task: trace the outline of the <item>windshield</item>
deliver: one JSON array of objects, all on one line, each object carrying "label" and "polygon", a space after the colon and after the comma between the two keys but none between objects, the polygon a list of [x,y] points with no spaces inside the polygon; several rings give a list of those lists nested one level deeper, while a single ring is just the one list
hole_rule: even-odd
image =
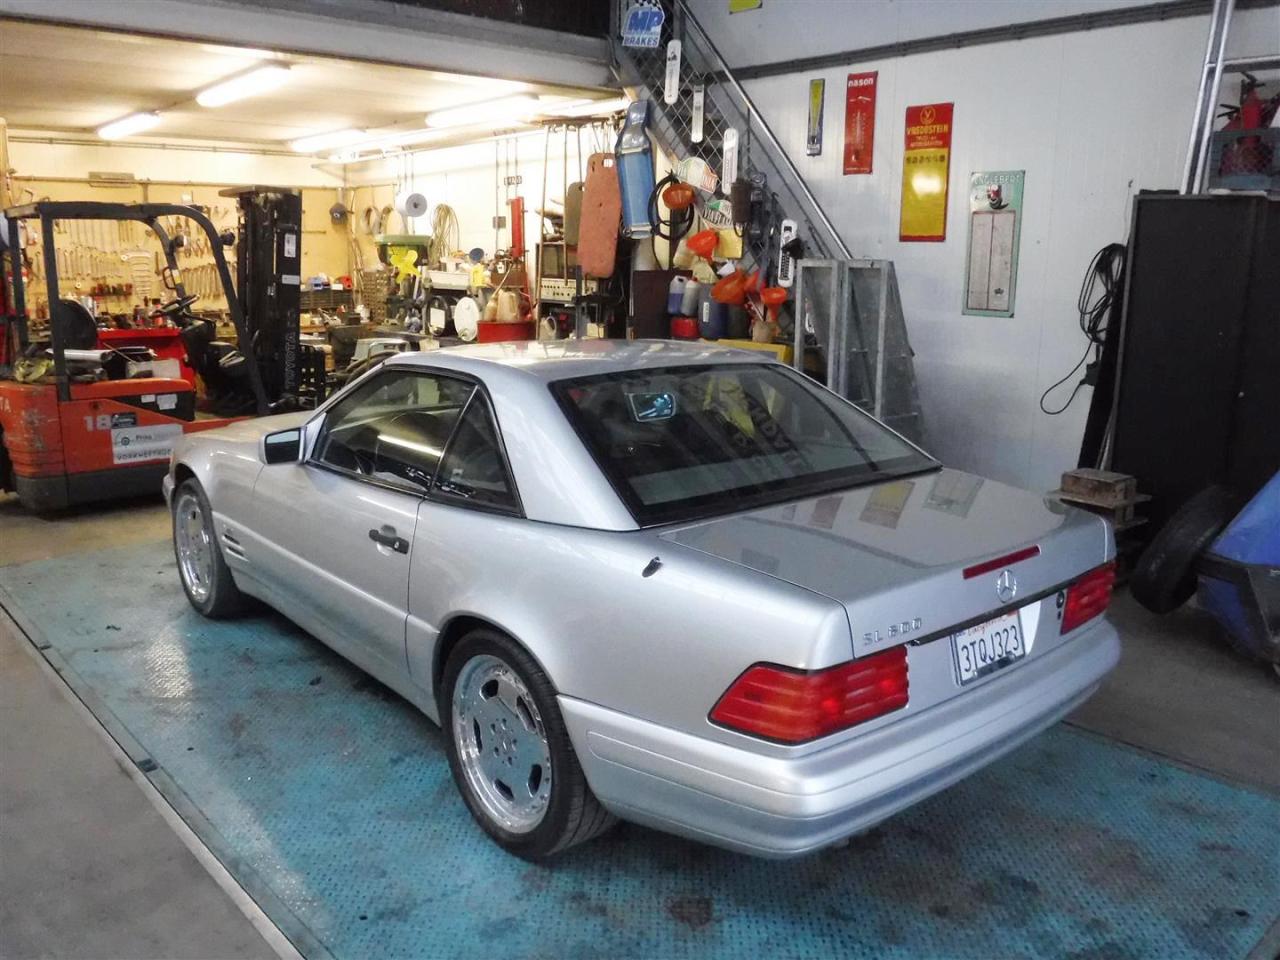
[{"label": "windshield", "polygon": [[703,517],[875,482],[936,467],[937,463],[864,413],[786,367],[773,363],[691,366],[621,372],[554,382],[550,388],[604,473],[642,526]]}]

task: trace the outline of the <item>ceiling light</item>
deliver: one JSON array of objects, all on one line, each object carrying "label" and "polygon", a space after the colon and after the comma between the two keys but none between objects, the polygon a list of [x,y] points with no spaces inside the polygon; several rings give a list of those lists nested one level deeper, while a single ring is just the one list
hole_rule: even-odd
[{"label": "ceiling light", "polygon": [[538,98],[527,96],[515,96],[500,99],[475,103],[431,112],[424,118],[427,126],[438,129],[447,127],[516,121],[520,121],[537,112],[539,104]]},{"label": "ceiling light", "polygon": [[97,135],[103,139],[112,140],[130,136],[154,127],[160,122],[161,118],[159,112],[140,112],[129,115],[106,124],[97,129]]},{"label": "ceiling light", "polygon": [[368,138],[367,131],[349,128],[304,137],[291,141],[289,145],[293,151],[301,153],[312,153],[342,147]]},{"label": "ceiling light", "polygon": [[195,99],[198,104],[207,108],[219,107],[238,100],[272,91],[282,85],[289,78],[289,66],[273,63],[260,66],[215,84],[197,94]]},{"label": "ceiling light", "polygon": [[553,106],[541,111],[542,115],[553,117],[575,117],[602,116],[626,110],[631,101],[625,97],[604,100],[597,100],[577,101],[561,106]]},{"label": "ceiling light", "polygon": [[448,75],[441,78],[477,91],[490,91],[495,94],[501,93],[512,94],[525,92],[531,89],[530,84],[523,82],[492,78],[458,75]]}]

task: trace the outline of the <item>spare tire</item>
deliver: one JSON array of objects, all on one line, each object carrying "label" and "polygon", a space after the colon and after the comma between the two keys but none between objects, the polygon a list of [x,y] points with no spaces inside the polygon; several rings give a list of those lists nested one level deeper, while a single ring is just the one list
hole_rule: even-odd
[{"label": "spare tire", "polygon": [[1187,501],[1166,523],[1149,543],[1137,562],[1129,583],[1131,594],[1143,607],[1156,614],[1169,613],[1186,603],[1195,593],[1197,584],[1195,564],[1201,554],[1234,517],[1242,505],[1239,498],[1225,487],[1214,485],[1202,490]]}]

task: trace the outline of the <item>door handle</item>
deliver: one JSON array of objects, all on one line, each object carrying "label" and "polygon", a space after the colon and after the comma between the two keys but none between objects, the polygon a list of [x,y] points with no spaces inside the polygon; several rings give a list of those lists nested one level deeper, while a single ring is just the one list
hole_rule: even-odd
[{"label": "door handle", "polygon": [[406,539],[398,537],[394,529],[389,527],[385,527],[380,530],[374,529],[369,530],[369,538],[376,543],[390,548],[397,553],[407,554],[409,549],[409,543]]}]

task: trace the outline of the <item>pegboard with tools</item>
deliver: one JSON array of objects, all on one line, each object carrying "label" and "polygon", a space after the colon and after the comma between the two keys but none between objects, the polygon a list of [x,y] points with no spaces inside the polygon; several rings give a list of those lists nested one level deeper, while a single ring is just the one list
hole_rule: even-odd
[{"label": "pegboard with tools", "polygon": [[[164,259],[158,239],[147,226],[136,221],[55,221],[56,257],[62,296],[95,299],[98,315],[129,315],[169,296],[162,279]],[[199,309],[225,310],[226,302],[209,246],[209,240],[183,217],[162,217],[161,226],[176,242],[176,255],[187,291],[200,297]],[[49,316],[41,236],[35,230],[25,232],[24,243],[30,270],[29,301],[32,319],[44,319]],[[233,205],[200,206],[221,231],[236,229],[236,211]]]}]

